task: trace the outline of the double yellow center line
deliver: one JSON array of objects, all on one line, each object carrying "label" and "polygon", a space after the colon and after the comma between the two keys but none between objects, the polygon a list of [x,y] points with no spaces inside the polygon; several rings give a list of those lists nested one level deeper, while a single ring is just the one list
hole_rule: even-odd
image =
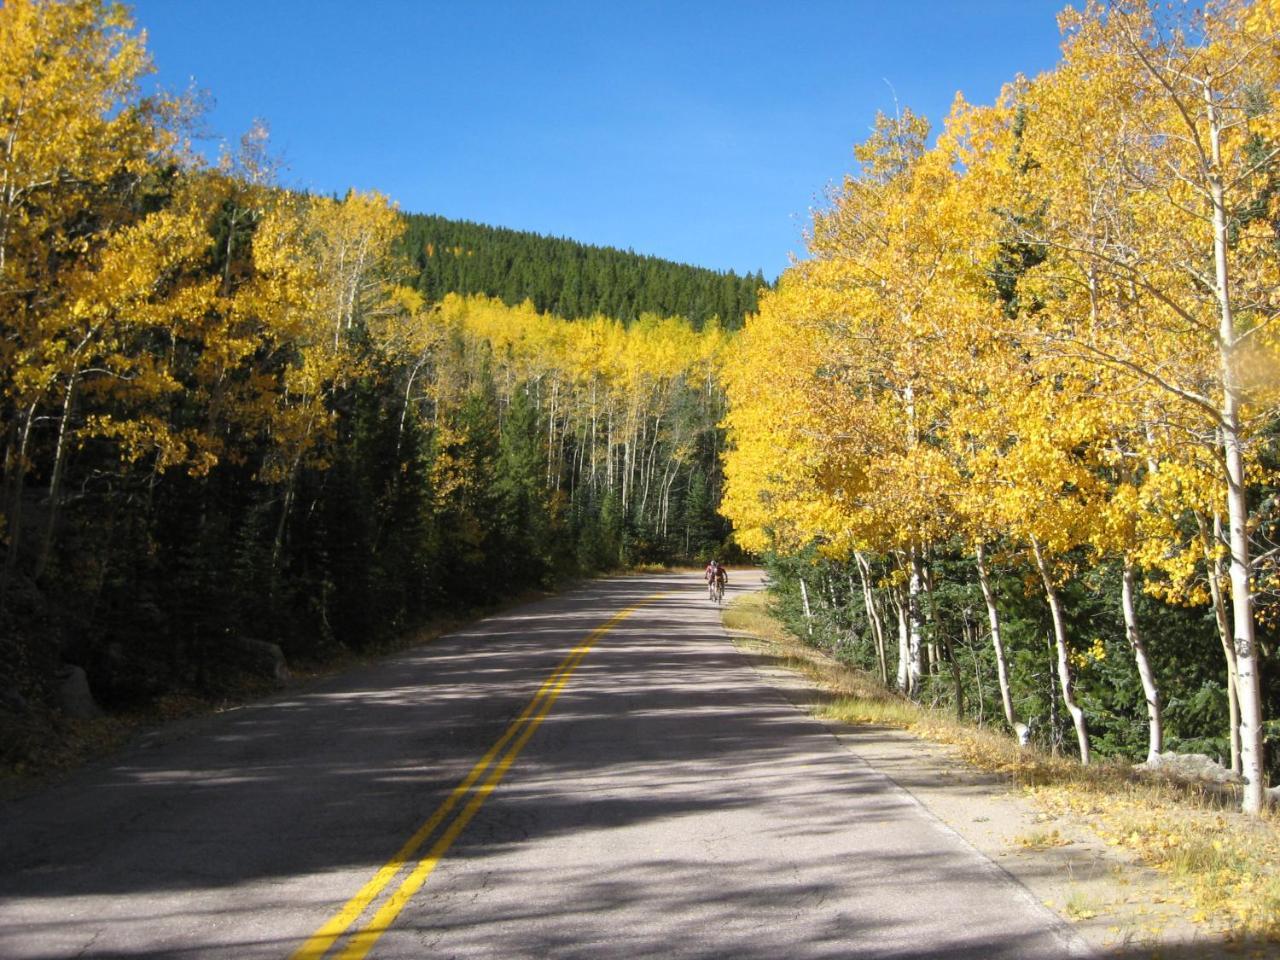
[{"label": "double yellow center line", "polygon": [[362,960],[419,889],[498,784],[554,704],[566,682],[597,640],[643,606],[664,595],[658,592],[617,614],[595,629],[564,658],[520,714],[434,812],[355,895],[290,956],[290,960],[320,960],[365,913],[369,907],[403,870],[460,803],[467,801],[401,883],[364,924],[351,936],[336,960]]}]

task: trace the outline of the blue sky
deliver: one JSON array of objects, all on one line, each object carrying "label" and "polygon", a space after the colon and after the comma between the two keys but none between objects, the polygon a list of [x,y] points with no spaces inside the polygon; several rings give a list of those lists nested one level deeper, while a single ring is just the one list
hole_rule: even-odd
[{"label": "blue sky", "polygon": [[326,192],[378,188],[403,208],[562,236],[740,273],[762,268],[771,279],[802,249],[808,211],[852,165],[851,145],[865,137],[877,110],[892,111],[895,98],[939,123],[958,89],[974,102],[988,103],[1017,72],[1035,75],[1056,63],[1059,39],[1054,15],[1066,0],[803,0],[708,2],[416,0],[141,0],[132,4],[165,86],[183,89],[192,79],[214,99],[205,124],[214,135],[234,142],[256,116],[268,121],[290,185]]}]

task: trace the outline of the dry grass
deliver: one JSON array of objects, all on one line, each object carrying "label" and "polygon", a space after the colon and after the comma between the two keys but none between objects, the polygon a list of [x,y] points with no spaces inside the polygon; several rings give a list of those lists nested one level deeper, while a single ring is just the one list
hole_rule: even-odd
[{"label": "dry grass", "polygon": [[1078,889],[1073,889],[1068,896],[1062,910],[1071,920],[1089,920],[1105,910],[1104,905],[1088,894]]},{"label": "dry grass", "polygon": [[[1211,925],[1231,940],[1280,942],[1280,825],[1274,812],[1254,821],[1235,812],[1236,797],[1208,787],[1142,777],[1127,763],[1112,760],[1083,767],[1076,761],[1020,747],[1012,737],[1000,731],[959,723],[952,714],[933,711],[880,686],[877,678],[842,665],[800,641],[769,614],[764,592],[737,599],[724,613],[725,627],[755,639],[776,663],[805,674],[833,698],[818,711],[821,716],[850,724],[882,724],[906,729],[926,739],[954,746],[965,761],[980,769],[1002,775],[1053,813],[1072,813],[1086,822],[1108,843],[1131,851],[1143,862],[1161,869],[1169,879],[1173,895],[1186,904],[1193,920]],[[1025,838],[1039,847],[1054,841],[1052,834]]]},{"label": "dry grass", "polygon": [[1014,842],[1020,847],[1027,850],[1043,850],[1068,845],[1073,841],[1062,836],[1057,828],[1046,831],[1032,831],[1014,838]]}]

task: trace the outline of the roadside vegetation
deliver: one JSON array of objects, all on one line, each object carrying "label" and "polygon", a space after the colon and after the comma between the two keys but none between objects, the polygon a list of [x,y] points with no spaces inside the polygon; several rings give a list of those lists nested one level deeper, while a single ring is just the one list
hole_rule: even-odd
[{"label": "roadside vegetation", "polygon": [[1109,757],[1178,764],[1168,753],[1207,755],[1235,775],[1243,810],[1260,816],[1280,766],[1280,443],[1280,3],[1268,0],[1162,5],[1126,0],[1064,11],[1061,62],[1036,78],[1013,77],[993,106],[975,106],[959,97],[935,140],[925,119],[905,109],[877,119],[872,135],[855,149],[858,165],[814,215],[808,258],[789,269],[736,339],[724,373],[729,400],[725,510],[743,547],[774,557],[772,568],[803,633],[827,629],[884,683],[918,701],[1022,731],[1033,743],[1086,764]]},{"label": "roadside vegetation", "polygon": [[[1280,819],[1273,811],[1256,820],[1234,811],[1239,789],[1145,773],[1120,760],[1086,766],[1034,746],[1020,746],[1016,738],[997,724],[958,721],[947,706],[916,702],[884,686],[875,675],[834,655],[830,646],[787,627],[769,593],[760,592],[737,599],[724,613],[725,627],[762,645],[771,661],[804,675],[825,694],[816,712],[824,718],[846,724],[892,726],[952,747],[964,762],[1007,779],[1011,787],[1023,791],[1050,813],[1070,814],[1088,824],[1107,843],[1127,849],[1168,877],[1169,897],[1181,901],[1188,916],[1238,944],[1280,942]],[[1067,842],[1053,829],[1021,836],[1018,842],[1031,849]],[[1068,904],[1068,911],[1088,912],[1084,906]]]}]

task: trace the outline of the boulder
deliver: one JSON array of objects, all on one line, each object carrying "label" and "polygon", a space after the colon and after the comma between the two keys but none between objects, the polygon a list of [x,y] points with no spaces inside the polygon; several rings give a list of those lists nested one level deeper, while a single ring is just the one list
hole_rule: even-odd
[{"label": "boulder", "polygon": [[171,669],[165,657],[169,652],[154,634],[140,630],[127,641],[116,639],[93,650],[93,659],[88,665],[94,677],[95,687],[108,704],[145,702],[173,688],[174,684]]},{"label": "boulder", "polygon": [[230,640],[229,645],[234,654],[236,665],[241,669],[253,674],[270,678],[278,685],[284,686],[292,679],[283,651],[277,644],[250,638],[241,637]]},{"label": "boulder", "polygon": [[1158,755],[1152,760],[1136,765],[1135,769],[1158,773],[1179,779],[1223,784],[1240,782],[1239,776],[1205,754],[1181,754],[1174,752],[1165,752]]},{"label": "boulder", "polygon": [[61,673],[58,694],[58,702],[63,713],[69,718],[84,720],[97,718],[103,713],[96,703],[90,689],[85,671],[79,666],[65,665]]}]

